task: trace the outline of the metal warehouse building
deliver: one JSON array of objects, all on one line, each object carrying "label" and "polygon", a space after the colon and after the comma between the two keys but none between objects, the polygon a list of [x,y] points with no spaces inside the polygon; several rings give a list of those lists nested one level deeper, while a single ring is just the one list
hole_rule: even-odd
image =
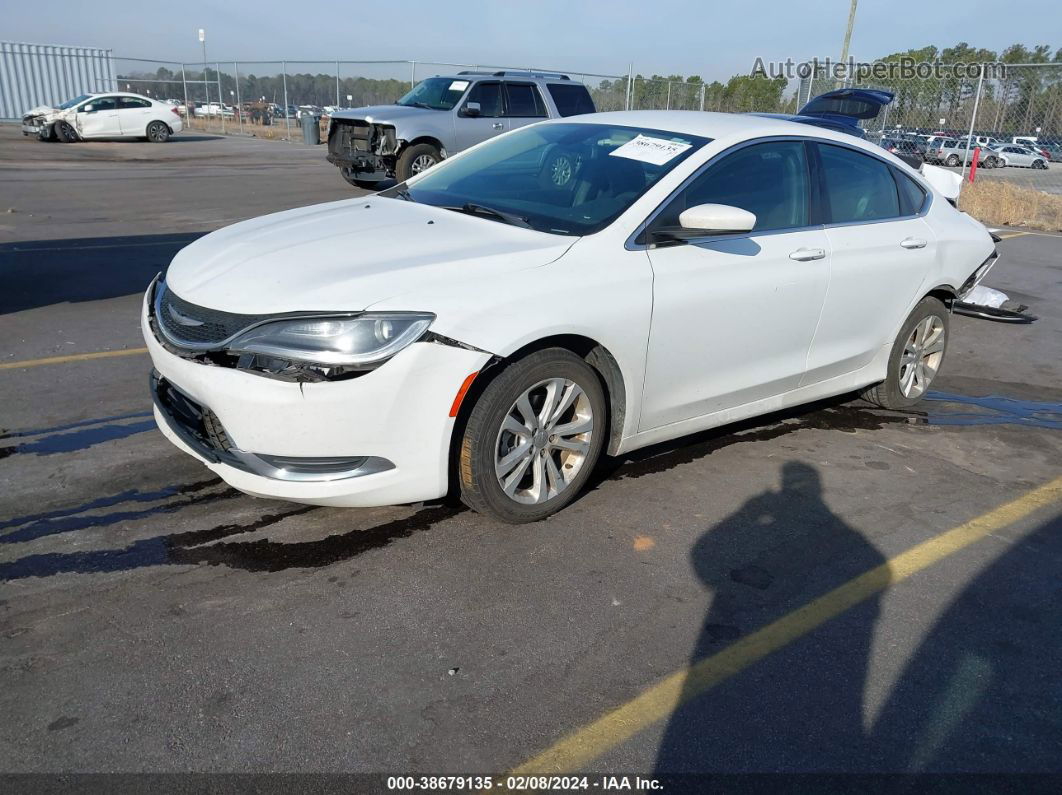
[{"label": "metal warehouse building", "polygon": [[0,119],[8,120],[20,118],[25,111],[39,105],[55,105],[81,94],[115,90],[116,86],[112,51],[103,49],[11,42],[0,42]]}]

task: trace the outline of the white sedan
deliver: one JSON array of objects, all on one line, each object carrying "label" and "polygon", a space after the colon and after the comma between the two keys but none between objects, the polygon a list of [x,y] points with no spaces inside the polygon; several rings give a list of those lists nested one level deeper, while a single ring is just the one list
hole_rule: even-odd
[{"label": "white sedan", "polygon": [[112,92],[80,95],[55,107],[38,107],[26,112],[22,120],[22,130],[25,135],[35,135],[41,140],[57,140],[61,142],[95,139],[142,138],[159,144],[167,141],[171,135],[182,130],[183,123],[178,106],[132,93]]},{"label": "white sedan", "polygon": [[467,505],[511,523],[540,519],[568,504],[584,486],[602,452],[613,455],[790,406],[855,391],[885,408],[908,408],[926,393],[946,354],[951,302],[969,291],[994,261],[994,242],[983,225],[956,209],[916,172],[885,151],[852,136],[791,122],[730,114],[644,111],[597,114],[541,123],[490,140],[380,194],[267,215],[211,233],[182,250],[145,296],[142,325],[154,366],[151,380],[157,421],[164,434],[235,487],[250,494],[311,504],[369,506],[436,499],[455,489]]}]

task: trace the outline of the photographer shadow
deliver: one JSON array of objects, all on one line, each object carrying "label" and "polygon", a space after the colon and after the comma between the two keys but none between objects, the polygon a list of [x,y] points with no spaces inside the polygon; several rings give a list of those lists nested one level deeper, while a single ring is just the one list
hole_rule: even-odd
[{"label": "photographer shadow", "polygon": [[[866,758],[863,699],[873,632],[880,611],[877,597],[861,603],[830,623],[832,629],[843,622],[843,631],[813,632],[787,647],[785,653],[768,656],[708,692],[694,671],[688,676],[659,748],[655,772],[658,776],[696,772],[780,772],[859,768],[858,760]],[[750,499],[740,509],[701,535],[691,551],[691,564],[710,595],[710,604],[691,655],[691,668],[732,643],[858,575],[884,564],[885,558],[863,535],[835,515],[824,501],[819,473],[810,465],[791,461],[782,465],[780,490],[769,490]]]}]

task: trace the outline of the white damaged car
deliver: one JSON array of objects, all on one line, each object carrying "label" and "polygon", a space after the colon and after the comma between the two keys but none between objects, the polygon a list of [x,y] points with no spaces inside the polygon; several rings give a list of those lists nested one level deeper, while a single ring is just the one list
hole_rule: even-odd
[{"label": "white damaged car", "polygon": [[22,119],[22,131],[25,136],[33,135],[44,141],[74,142],[79,140],[100,139],[137,138],[157,143],[166,142],[170,136],[181,131],[183,124],[178,107],[135,94],[119,92],[80,95],[55,107],[41,106],[26,112]]},{"label": "white damaged car", "polygon": [[[729,114],[649,111],[596,114],[544,122],[487,141],[379,194],[269,215],[215,231],[184,248],[144,297],[142,325],[154,366],[151,381],[157,422],[168,439],[243,492],[324,506],[372,506],[434,499],[455,490],[469,506],[511,523],[541,519],[575,499],[602,453],[614,455],[756,415],[852,391],[890,409],[911,406],[925,394],[946,356],[951,302],[971,290],[995,260],[994,241],[982,224],[957,210],[922,177],[888,152],[850,135],[788,121]],[[547,172],[561,155],[572,168],[562,185]]]}]

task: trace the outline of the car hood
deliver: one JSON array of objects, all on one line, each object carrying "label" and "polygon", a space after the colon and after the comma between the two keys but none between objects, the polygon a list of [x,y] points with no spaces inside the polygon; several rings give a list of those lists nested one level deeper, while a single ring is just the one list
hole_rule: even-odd
[{"label": "car hood", "polygon": [[50,106],[45,106],[41,105],[33,108],[23,113],[23,118],[38,116],[44,116],[55,113],[57,112],[57,108]]},{"label": "car hood", "polygon": [[342,111],[333,114],[331,118],[340,119],[364,120],[370,123],[391,124],[412,118],[422,118],[426,115],[446,115],[447,112],[415,107],[411,107],[394,104],[386,105],[371,106]]},{"label": "car hood", "polygon": [[264,314],[304,311],[359,311],[393,296],[466,282],[473,293],[478,281],[552,262],[570,248],[576,238],[543,233],[427,205],[380,197],[369,197],[312,206],[256,218],[208,234],[178,252],[165,275],[169,289],[188,302],[213,309],[244,314]]}]

